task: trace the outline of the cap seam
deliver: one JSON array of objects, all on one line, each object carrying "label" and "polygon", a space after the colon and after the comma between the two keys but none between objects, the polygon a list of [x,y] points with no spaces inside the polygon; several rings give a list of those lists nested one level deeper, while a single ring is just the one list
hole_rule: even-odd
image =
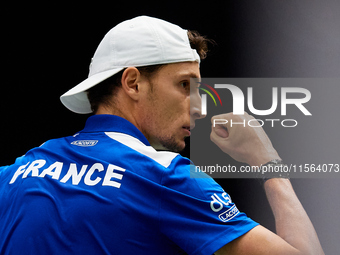
[{"label": "cap seam", "polygon": [[160,51],[162,56],[162,60],[163,62],[165,58],[164,55],[164,48],[159,36],[159,35],[154,27],[152,23],[151,23],[147,20],[146,19],[146,24],[147,22],[149,26],[152,33],[159,44],[156,45],[157,47],[160,46]]},{"label": "cap seam", "polygon": [[112,53],[113,59],[109,59],[111,60],[111,63],[115,61],[117,59],[115,47],[115,42],[114,37],[113,35],[115,31],[114,30],[111,34],[110,32],[110,44],[111,44],[112,41],[112,45],[110,45],[110,48],[111,48],[113,55]]}]

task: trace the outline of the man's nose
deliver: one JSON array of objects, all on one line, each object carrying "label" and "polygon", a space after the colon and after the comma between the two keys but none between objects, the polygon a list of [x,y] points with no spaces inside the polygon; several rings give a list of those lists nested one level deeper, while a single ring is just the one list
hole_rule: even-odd
[{"label": "man's nose", "polygon": [[195,119],[201,119],[207,116],[204,114],[202,114],[201,107],[201,102],[200,98],[196,98],[193,100],[191,100],[190,105],[190,115]]},{"label": "man's nose", "polygon": [[191,116],[195,117],[193,118],[196,119],[201,119],[206,117],[206,115],[201,114],[201,109],[200,109],[194,108],[196,109],[191,110]]}]

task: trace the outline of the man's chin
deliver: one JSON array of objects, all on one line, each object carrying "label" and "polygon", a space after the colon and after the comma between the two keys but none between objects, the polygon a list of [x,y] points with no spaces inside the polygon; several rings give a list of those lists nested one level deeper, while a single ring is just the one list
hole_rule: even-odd
[{"label": "man's chin", "polygon": [[173,138],[169,138],[171,139],[166,139],[161,141],[162,147],[166,150],[178,153],[184,150],[186,146],[185,140],[177,141]]},{"label": "man's chin", "polygon": [[184,143],[184,146],[179,147],[179,146],[176,148],[175,148],[172,150],[171,151],[178,153],[182,152],[185,148],[186,147]]}]

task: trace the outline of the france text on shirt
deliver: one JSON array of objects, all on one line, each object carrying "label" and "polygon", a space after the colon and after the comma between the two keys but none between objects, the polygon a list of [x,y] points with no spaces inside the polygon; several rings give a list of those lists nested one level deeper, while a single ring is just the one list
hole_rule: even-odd
[{"label": "france text on shirt", "polygon": [[[73,163],[68,164],[61,162],[56,162],[46,167],[46,160],[42,159],[39,159],[20,166],[14,174],[9,184],[13,184],[21,174],[22,175],[22,179],[26,178],[31,172],[31,177],[36,177],[43,178],[47,175],[51,176],[53,179],[58,180],[60,179],[60,182],[65,183],[71,178],[73,185],[78,185],[82,178],[84,177],[84,183],[89,186],[93,186],[96,185],[102,181],[102,186],[109,186],[117,188],[120,188],[121,184],[117,181],[111,180],[113,179],[122,180],[123,174],[118,173],[114,171],[126,172],[124,171],[126,170],[118,166],[112,164],[108,164],[105,174],[104,179],[98,176],[94,179],[91,178],[95,171],[101,172],[106,170],[105,169],[104,165],[100,163],[95,163],[89,167],[89,165],[82,165],[77,168],[77,164]],[[66,173],[61,180],[60,178],[61,172],[64,166],[69,167]],[[88,172],[86,170],[89,168]],[[80,170],[78,173],[78,168]]]}]

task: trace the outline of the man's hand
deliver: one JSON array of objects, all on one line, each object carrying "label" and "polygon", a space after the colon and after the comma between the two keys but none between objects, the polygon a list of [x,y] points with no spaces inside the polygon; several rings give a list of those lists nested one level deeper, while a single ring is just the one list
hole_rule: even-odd
[{"label": "man's hand", "polygon": [[[211,120],[212,124],[212,129],[210,137],[211,139],[221,150],[229,155],[236,160],[254,166],[259,166],[268,162],[274,159],[280,159],[279,155],[273,147],[270,140],[258,122],[251,116],[246,113],[243,115],[234,115],[230,113],[213,116]],[[215,120],[222,119],[228,122],[225,124],[215,124],[220,122]],[[251,126],[247,125],[249,120],[251,120]],[[252,126],[259,126],[257,127],[250,127]]]}]

